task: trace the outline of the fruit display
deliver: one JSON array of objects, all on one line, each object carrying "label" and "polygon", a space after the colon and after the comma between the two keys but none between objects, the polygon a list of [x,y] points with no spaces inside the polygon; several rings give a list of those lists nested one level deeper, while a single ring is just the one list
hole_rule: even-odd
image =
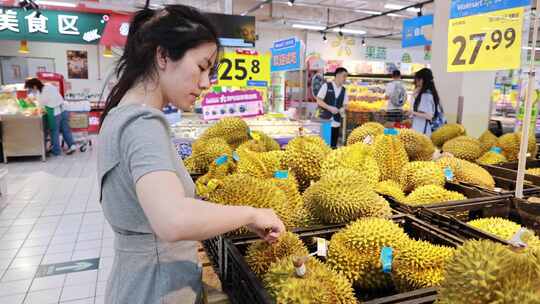
[{"label": "fruit display", "polygon": [[435,146],[442,147],[444,143],[456,137],[466,135],[466,130],[462,125],[456,124],[446,124],[441,127],[432,133],[431,138]]},{"label": "fruit display", "polygon": [[[490,217],[488,218],[484,218],[473,220],[468,222],[468,224],[476,228],[487,232],[499,237],[504,240],[510,240],[523,227],[518,224],[514,222],[507,219],[494,217]],[[521,237],[521,241],[522,241],[529,246],[534,247],[540,248],[540,237],[535,235],[533,231],[527,230]]]},{"label": "fruit display", "polygon": [[[387,110],[389,100],[385,98],[385,88],[383,84],[374,84],[368,85],[364,83],[352,83],[347,86],[347,90],[349,101],[347,108],[348,111],[355,112],[365,112]],[[409,92],[407,93],[412,96],[412,86],[409,86],[407,82],[405,82],[406,88]],[[410,110],[410,103],[405,103],[402,109],[406,111]]]},{"label": "fruit display", "polygon": [[483,150],[481,146],[480,141],[474,138],[467,136],[459,136],[445,142],[442,147],[442,151],[450,153],[456,157],[464,160],[473,161],[477,159],[482,156]]},{"label": "fruit display", "polygon": [[481,303],[540,303],[540,292],[538,284],[540,280],[540,251],[536,248],[516,250],[503,245],[486,240],[476,240],[467,242],[456,251],[452,259],[447,263],[443,281],[439,290],[438,303],[450,304]]},{"label": "fruit display", "polygon": [[357,143],[362,143],[366,140],[370,142],[377,136],[383,134],[384,130],[384,126],[378,123],[374,122],[368,122],[359,127],[354,129],[347,139],[347,145],[351,145]]}]

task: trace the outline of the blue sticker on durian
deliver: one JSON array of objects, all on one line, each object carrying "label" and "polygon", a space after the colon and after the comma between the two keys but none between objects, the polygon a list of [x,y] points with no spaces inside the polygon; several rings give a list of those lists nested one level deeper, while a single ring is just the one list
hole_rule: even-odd
[{"label": "blue sticker on durian", "polygon": [[234,151],[232,155],[233,161],[234,159],[237,163],[240,159],[240,157],[236,151]]},{"label": "blue sticker on durian", "polygon": [[398,135],[398,130],[394,128],[386,128],[384,131],[384,135]]},{"label": "blue sticker on durian", "polygon": [[490,151],[495,153],[500,154],[502,153],[502,149],[499,147],[492,147],[490,150]]},{"label": "blue sticker on durian", "polygon": [[223,155],[219,157],[215,160],[215,164],[218,165],[218,166],[223,164],[227,162],[228,158],[228,156],[227,155]]},{"label": "blue sticker on durian", "polygon": [[274,177],[278,179],[287,179],[289,175],[289,172],[286,170],[280,170],[275,172]]},{"label": "blue sticker on durian", "polygon": [[454,175],[452,169],[450,167],[446,167],[444,170],[444,174],[447,181],[452,181],[454,179]]},{"label": "blue sticker on durian", "polygon": [[382,266],[382,271],[385,273],[389,273],[392,271],[393,253],[393,249],[390,247],[382,247],[380,258]]}]

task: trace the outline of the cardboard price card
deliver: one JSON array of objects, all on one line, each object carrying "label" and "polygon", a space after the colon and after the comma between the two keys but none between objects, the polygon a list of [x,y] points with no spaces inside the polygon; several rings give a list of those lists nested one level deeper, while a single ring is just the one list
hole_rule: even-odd
[{"label": "cardboard price card", "polygon": [[449,20],[448,39],[448,61],[447,68],[448,72],[483,71],[509,69],[516,69],[520,67],[521,63],[522,29],[523,29],[524,11],[523,7],[496,11],[483,14],[451,19]]},{"label": "cardboard price card", "polygon": [[218,71],[218,81],[217,85],[222,86],[238,87],[242,88],[251,87],[267,87],[270,80],[270,58],[269,54],[261,55],[244,54],[236,52],[229,52],[224,54],[223,58],[221,59]]}]

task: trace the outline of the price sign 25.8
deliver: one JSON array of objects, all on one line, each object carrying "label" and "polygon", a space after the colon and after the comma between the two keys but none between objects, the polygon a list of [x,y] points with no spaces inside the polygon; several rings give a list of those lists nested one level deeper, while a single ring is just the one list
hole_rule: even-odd
[{"label": "price sign 25.8", "polygon": [[233,53],[226,53],[221,60],[218,72],[218,85],[223,86],[246,87],[250,86],[252,84],[268,84],[270,78],[269,55],[253,55]]},{"label": "price sign 25.8", "polygon": [[492,12],[485,14],[477,15],[454,19],[449,20],[448,49],[448,71],[453,72],[499,70],[519,68],[521,63],[521,48],[524,8],[511,9]]}]

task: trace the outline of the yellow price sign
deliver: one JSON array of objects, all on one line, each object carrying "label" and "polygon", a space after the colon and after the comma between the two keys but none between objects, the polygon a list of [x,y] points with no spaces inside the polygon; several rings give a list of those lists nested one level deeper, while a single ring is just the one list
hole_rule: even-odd
[{"label": "yellow price sign", "polygon": [[226,52],[220,62],[218,73],[218,81],[217,85],[222,86],[243,87],[267,87],[270,80],[270,55],[268,54],[260,55],[247,54],[236,52]]},{"label": "yellow price sign", "polygon": [[453,19],[449,19],[448,42],[448,61],[447,68],[448,72],[481,71],[508,69],[516,69],[520,67],[521,63],[522,32],[524,16],[524,7],[496,11],[484,14],[476,15]]}]

